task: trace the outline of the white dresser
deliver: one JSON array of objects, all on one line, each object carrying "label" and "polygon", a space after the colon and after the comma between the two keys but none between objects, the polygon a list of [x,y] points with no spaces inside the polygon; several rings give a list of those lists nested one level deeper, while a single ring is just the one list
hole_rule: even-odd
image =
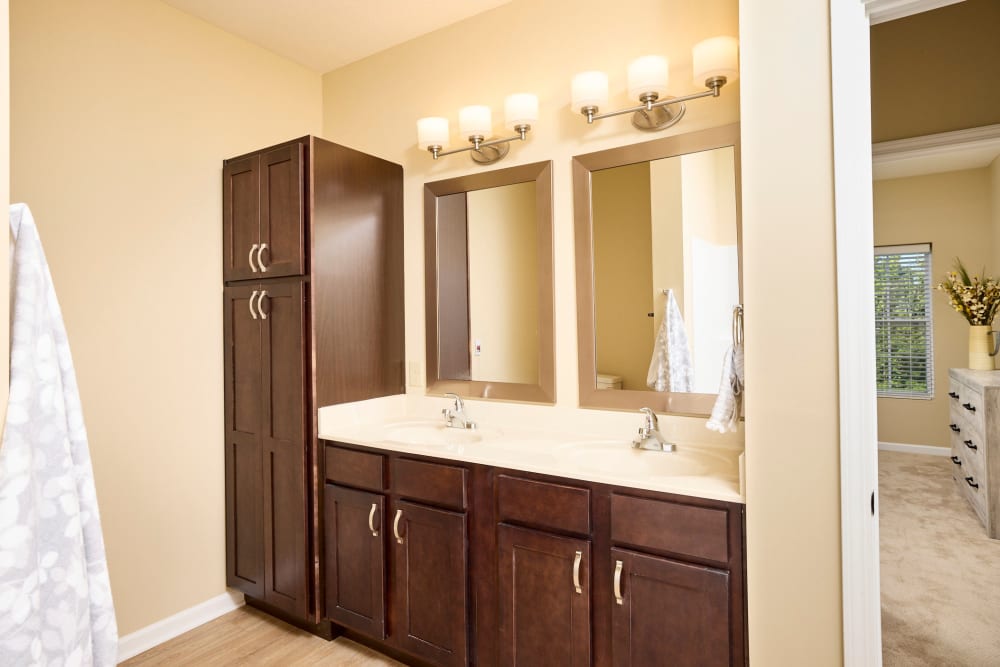
[{"label": "white dresser", "polygon": [[967,499],[984,525],[990,538],[1000,539],[1000,371],[980,371],[964,369],[949,369],[949,387],[952,473],[959,492]]}]

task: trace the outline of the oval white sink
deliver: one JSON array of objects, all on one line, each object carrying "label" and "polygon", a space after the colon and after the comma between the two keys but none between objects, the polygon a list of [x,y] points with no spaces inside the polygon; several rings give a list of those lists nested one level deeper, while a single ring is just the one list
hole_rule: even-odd
[{"label": "oval white sink", "polygon": [[385,441],[399,444],[438,447],[448,447],[481,442],[486,434],[482,431],[453,428],[446,426],[443,422],[425,421],[391,423],[385,427],[384,436]]},{"label": "oval white sink", "polygon": [[559,458],[566,465],[581,471],[611,474],[619,473],[634,476],[670,477],[716,475],[731,468],[731,464],[725,456],[708,451],[682,448],[672,452],[665,452],[634,449],[630,441],[615,441],[576,442],[559,447]]}]

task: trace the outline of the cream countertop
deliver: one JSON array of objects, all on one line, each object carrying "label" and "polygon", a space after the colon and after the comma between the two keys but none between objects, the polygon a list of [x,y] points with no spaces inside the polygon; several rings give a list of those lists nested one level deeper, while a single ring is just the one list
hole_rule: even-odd
[{"label": "cream countertop", "polygon": [[471,431],[443,428],[442,408],[450,407],[453,401],[440,397],[405,394],[319,408],[318,436],[322,439],[388,450],[615,485],[726,501],[743,502],[743,431],[722,435],[704,428],[705,419],[667,415],[659,417],[660,432],[678,448],[672,453],[633,450],[629,445],[642,421],[639,413],[575,409],[504,402],[465,400],[467,414],[479,427]]}]

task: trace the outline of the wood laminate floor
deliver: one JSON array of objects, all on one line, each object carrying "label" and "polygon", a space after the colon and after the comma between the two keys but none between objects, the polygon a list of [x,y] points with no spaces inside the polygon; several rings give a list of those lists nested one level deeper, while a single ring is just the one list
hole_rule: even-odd
[{"label": "wood laminate floor", "polygon": [[242,607],[130,659],[122,664],[129,667],[176,666],[237,666],[272,665],[284,667],[320,665],[343,667],[403,667],[400,663],[345,638],[327,641],[285,623],[250,607]]}]

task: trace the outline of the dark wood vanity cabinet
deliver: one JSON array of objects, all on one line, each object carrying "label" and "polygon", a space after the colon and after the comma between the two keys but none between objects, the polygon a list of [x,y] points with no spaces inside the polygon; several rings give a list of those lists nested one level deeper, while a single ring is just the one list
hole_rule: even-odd
[{"label": "dark wood vanity cabinet", "polygon": [[[324,502],[333,504],[332,520],[353,531],[356,497],[324,493],[315,413],[318,406],[403,392],[402,168],[398,165],[313,137],[305,137],[223,162],[224,383],[227,584],[245,593],[248,602],[312,630],[323,632],[320,555],[323,549]],[[384,612],[361,607],[362,585],[352,572],[344,572],[339,591],[343,612],[369,613],[373,623],[365,631],[377,636]],[[381,593],[371,593],[371,601],[381,600]],[[343,539],[341,547],[357,542]]]},{"label": "dark wood vanity cabinet", "polygon": [[[339,444],[326,443],[327,512],[326,523],[327,617],[405,659],[411,655],[417,664],[539,667],[551,665],[624,667],[747,664],[742,505],[604,485]],[[371,630],[376,584],[352,583],[363,591],[352,615],[344,615],[343,571],[367,582],[383,569],[388,607],[384,625]],[[335,509],[348,490],[339,485],[385,490],[388,504],[382,537],[374,539],[368,525],[369,512],[381,517],[380,494],[353,490],[353,529],[344,529],[344,510]]]}]

